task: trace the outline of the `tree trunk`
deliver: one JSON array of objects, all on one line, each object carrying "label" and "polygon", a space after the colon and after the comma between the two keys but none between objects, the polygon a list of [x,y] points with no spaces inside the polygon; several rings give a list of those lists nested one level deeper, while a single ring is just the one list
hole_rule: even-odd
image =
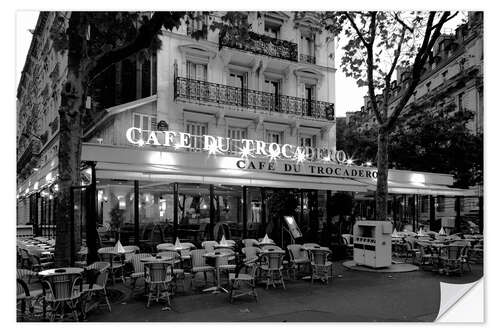
[{"label": "tree trunk", "polygon": [[78,13],[72,13],[67,31],[69,40],[67,80],[63,88],[61,102],[59,110],[60,127],[59,132],[58,171],[59,192],[57,197],[56,226],[56,233],[55,260],[57,266],[66,266],[71,263],[71,259],[78,250],[76,244],[72,247],[72,241],[76,241],[79,230],[76,226],[73,216],[74,212],[73,205],[71,201],[72,191],[71,187],[80,185],[81,130],[81,109],[84,92],[81,72],[81,66],[83,39],[79,33],[82,23],[82,16]]},{"label": "tree trunk", "polygon": [[377,220],[385,221],[387,218],[387,210],[388,188],[388,147],[389,143],[388,132],[384,127],[380,126],[378,132],[378,137],[377,170],[378,168],[377,177],[376,206],[376,216]]}]

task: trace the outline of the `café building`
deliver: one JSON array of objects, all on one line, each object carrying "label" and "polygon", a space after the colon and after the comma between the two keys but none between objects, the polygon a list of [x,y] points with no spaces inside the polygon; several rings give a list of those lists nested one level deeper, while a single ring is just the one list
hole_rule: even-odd
[{"label": "caf\u00e9 building", "polygon": [[[194,27],[185,21],[177,30],[161,34],[162,47],[145,61],[138,58],[126,60],[107,70],[101,77],[102,82],[99,115],[84,132],[81,159],[84,163],[81,186],[74,191],[75,223],[80,233],[79,240],[85,239],[88,223],[97,226],[102,243],[119,236],[123,244],[168,241],[176,237],[197,242],[226,233],[232,238],[261,237],[267,232],[274,235],[280,232],[276,219],[276,213],[286,211],[293,215],[306,238],[315,241],[332,215],[330,207],[337,193],[347,193],[356,199],[355,214],[369,219],[373,213],[373,193],[377,175],[376,168],[353,164],[348,153],[336,149],[334,39],[322,29],[313,12],[303,17],[289,12],[268,12],[263,16],[249,11],[245,17],[251,25],[254,43],[247,45],[210,29],[200,39],[191,38]],[[35,234],[55,236],[54,215],[57,190],[57,130],[39,153],[47,157],[29,176],[18,183],[18,225],[31,225]],[[389,193],[395,197],[445,196],[454,198],[468,194],[462,190],[451,188],[453,176],[418,172],[389,170]],[[391,215],[397,221],[403,216],[399,212],[390,205]]]}]

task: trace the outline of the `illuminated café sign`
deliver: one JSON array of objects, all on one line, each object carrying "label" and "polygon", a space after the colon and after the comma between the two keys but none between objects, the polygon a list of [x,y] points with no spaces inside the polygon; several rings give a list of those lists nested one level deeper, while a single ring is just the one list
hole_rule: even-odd
[{"label": "illuminated caf\u00e9 sign", "polygon": [[268,157],[272,160],[278,159],[293,160],[300,162],[306,161],[318,161],[342,163],[346,163],[348,159],[344,151],[326,148],[301,147],[288,144],[268,143],[259,140],[245,139],[234,139],[208,135],[193,135],[185,132],[165,131],[145,131],[136,127],[131,127],[126,132],[126,137],[129,142],[133,144],[141,147],[145,145],[171,147],[178,149],[193,149],[204,150],[211,154],[226,154],[233,150],[243,158],[252,157]]},{"label": "illuminated caf\u00e9 sign", "polygon": [[[126,132],[126,139],[132,144],[142,147],[147,145],[157,147],[168,147],[176,149],[191,149],[206,151],[211,155],[224,154],[233,154],[241,158],[236,164],[237,168],[241,169],[313,175],[324,176],[376,178],[377,170],[367,169],[360,170],[353,166],[344,166],[350,162],[344,151],[330,149],[326,147],[322,148],[304,147],[288,144],[268,143],[260,140],[244,139],[237,139],[208,135],[193,135],[189,133],[172,131],[148,131],[135,127],[131,127]],[[306,162],[323,162],[303,166],[299,163]],[[267,161],[257,160],[258,159],[267,159]]]}]

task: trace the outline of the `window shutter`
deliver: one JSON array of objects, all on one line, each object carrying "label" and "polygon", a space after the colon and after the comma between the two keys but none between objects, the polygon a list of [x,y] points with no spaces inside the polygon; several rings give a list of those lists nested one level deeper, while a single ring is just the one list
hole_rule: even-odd
[{"label": "window shutter", "polygon": [[156,117],[151,117],[151,126],[150,130],[153,131],[155,131],[157,128],[157,121]]}]

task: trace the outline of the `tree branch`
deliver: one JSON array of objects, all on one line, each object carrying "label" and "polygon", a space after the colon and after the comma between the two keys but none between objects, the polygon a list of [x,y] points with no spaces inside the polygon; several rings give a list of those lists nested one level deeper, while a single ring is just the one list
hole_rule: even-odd
[{"label": "tree branch", "polygon": [[368,88],[370,99],[372,103],[372,107],[376,117],[378,123],[382,124],[384,120],[382,118],[378,106],[375,93],[373,72],[374,68],[373,57],[373,44],[375,39],[376,29],[376,12],[370,12],[371,17],[370,28],[370,42],[366,44],[367,52],[367,70]]},{"label": "tree branch", "polygon": [[407,28],[403,26],[400,39],[398,45],[398,46],[395,52],[395,57],[391,65],[391,67],[388,73],[385,78],[386,84],[389,83],[393,73],[397,65],[399,58],[401,54],[401,51],[405,36]]},{"label": "tree branch", "polygon": [[436,41],[440,34],[440,31],[450,14],[450,12],[446,10],[443,14],[437,24],[433,26],[433,23],[436,12],[431,12],[428,20],[424,38],[422,45],[418,52],[413,65],[412,76],[409,86],[400,100],[387,122],[386,126],[389,130],[394,126],[399,116],[403,110],[414,91],[420,82],[421,72],[423,67],[427,61],[429,52],[431,51]]},{"label": "tree branch", "polygon": [[348,12],[344,12],[344,13],[349,21],[352,27],[353,27],[357,34],[360,39],[365,46],[369,45],[368,44],[362,34],[355,22],[354,20]]},{"label": "tree branch", "polygon": [[154,39],[158,34],[163,26],[168,29],[173,28],[185,14],[185,12],[155,12],[152,17],[139,28],[139,32],[134,40],[126,45],[114,49],[99,56],[94,63],[94,65],[87,69],[88,77],[89,78],[88,82],[92,81],[95,77],[112,65],[134,54],[143,49],[149,48]]},{"label": "tree branch", "polygon": [[399,18],[398,14],[395,14],[394,17],[396,21],[400,23],[403,27],[403,28],[409,30],[412,34],[414,31],[414,29],[409,27],[403,20]]},{"label": "tree branch", "polygon": [[[459,11],[456,11],[453,15],[449,16],[443,23],[443,24],[449,21],[458,15]],[[439,23],[435,25],[431,28],[433,29],[437,28],[439,24]]]}]

